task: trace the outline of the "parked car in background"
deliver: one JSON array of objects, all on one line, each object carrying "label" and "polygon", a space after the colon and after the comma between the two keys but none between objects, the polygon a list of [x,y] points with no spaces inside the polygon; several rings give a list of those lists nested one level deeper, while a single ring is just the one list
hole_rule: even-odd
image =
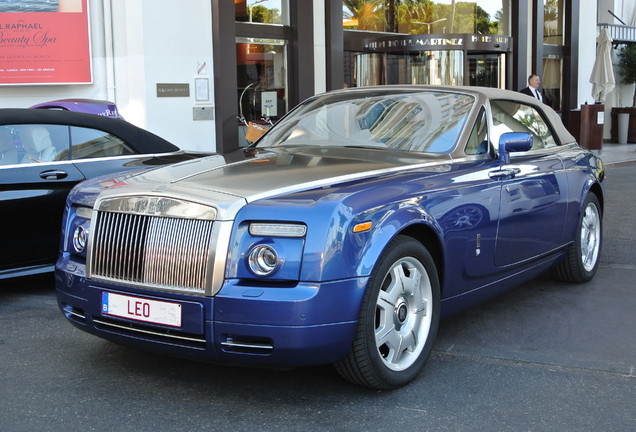
[{"label": "parked car in background", "polygon": [[382,390],[402,386],[417,377],[431,352],[440,318],[461,311],[550,270],[560,280],[585,283],[596,274],[601,249],[604,177],[603,163],[595,154],[577,145],[553,110],[531,97],[499,89],[408,85],[349,89],[316,96],[299,105],[250,147],[238,153],[169,166],[136,175],[89,181],[71,191],[63,223],[62,250],[56,265],[57,303],[69,321],[79,329],[118,343],[178,356],[217,362],[284,368],[332,363],[347,381]]},{"label": "parked car in background", "polygon": [[108,101],[74,98],[76,99],[68,99],[56,100],[42,103],[31,106],[30,109],[53,109],[80,112],[104,116],[123,120],[115,103]]},{"label": "parked car in background", "polygon": [[2,225],[0,232],[0,279],[4,278],[48,271],[52,271],[59,251],[59,237],[65,200],[71,188],[80,181],[105,174],[154,166],[187,160],[202,156],[202,154],[186,153],[164,139],[124,121],[96,115],[56,110],[0,109],[0,210]]}]

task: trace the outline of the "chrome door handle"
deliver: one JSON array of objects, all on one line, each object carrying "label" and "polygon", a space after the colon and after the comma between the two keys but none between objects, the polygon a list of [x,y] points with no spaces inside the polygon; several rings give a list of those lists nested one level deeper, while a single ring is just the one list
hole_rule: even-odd
[{"label": "chrome door handle", "polygon": [[488,174],[491,179],[495,180],[496,179],[514,178],[516,175],[522,171],[518,168],[510,168],[506,169],[503,169],[489,172]]},{"label": "chrome door handle", "polygon": [[56,170],[50,170],[48,171],[44,171],[39,174],[40,178],[41,178],[45,180],[60,180],[65,178],[69,175],[66,171]]}]

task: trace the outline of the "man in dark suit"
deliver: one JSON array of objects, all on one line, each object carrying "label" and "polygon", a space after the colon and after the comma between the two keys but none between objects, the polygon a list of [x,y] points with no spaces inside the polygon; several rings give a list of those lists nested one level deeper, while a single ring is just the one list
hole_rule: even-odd
[{"label": "man in dark suit", "polygon": [[524,88],[519,92],[536,98],[542,102],[547,103],[546,99],[542,92],[539,90],[540,80],[539,76],[535,74],[531,74],[528,79],[528,87]]}]

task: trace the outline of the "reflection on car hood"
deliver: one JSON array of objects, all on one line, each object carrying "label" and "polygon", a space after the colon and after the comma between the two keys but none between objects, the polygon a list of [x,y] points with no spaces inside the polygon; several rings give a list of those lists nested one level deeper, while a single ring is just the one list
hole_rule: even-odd
[{"label": "reflection on car hood", "polygon": [[449,170],[451,160],[448,155],[430,155],[363,148],[317,147],[284,148],[247,150],[225,155],[216,155],[156,169],[108,186],[100,198],[123,194],[127,195],[136,194],[167,195],[220,206],[220,216],[231,217],[239,208],[230,211],[230,207],[239,207],[256,200],[365,178],[410,169],[437,172]]}]

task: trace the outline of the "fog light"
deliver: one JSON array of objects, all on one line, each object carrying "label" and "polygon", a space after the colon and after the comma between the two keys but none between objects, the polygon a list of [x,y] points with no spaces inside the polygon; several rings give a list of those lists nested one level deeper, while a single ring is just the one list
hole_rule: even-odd
[{"label": "fog light", "polygon": [[250,268],[257,276],[266,276],[274,272],[278,264],[278,256],[275,250],[270,245],[258,245],[250,251],[248,259]]},{"label": "fog light", "polygon": [[76,252],[80,254],[84,252],[87,243],[88,235],[88,230],[82,224],[75,229],[73,236],[73,246]]}]

